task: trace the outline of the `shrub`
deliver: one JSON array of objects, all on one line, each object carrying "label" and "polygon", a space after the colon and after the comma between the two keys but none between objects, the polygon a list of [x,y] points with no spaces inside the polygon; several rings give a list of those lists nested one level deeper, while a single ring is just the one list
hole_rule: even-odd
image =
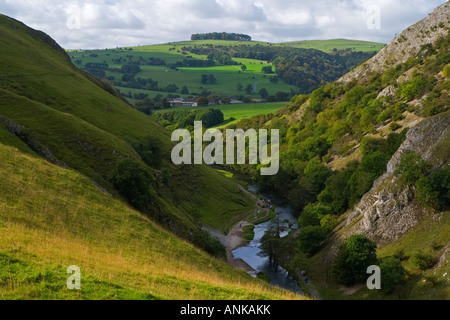
[{"label": "shrub", "polygon": [[429,169],[429,165],[423,160],[422,160],[421,156],[417,154],[412,151],[406,151],[402,156],[397,168],[394,173],[397,175],[401,175],[402,179],[406,181],[410,185],[414,185],[419,179],[423,177],[424,173]]},{"label": "shrub", "polygon": [[442,73],[443,77],[450,78],[450,65],[448,65],[443,68],[443,72]]},{"label": "shrub", "polygon": [[158,138],[153,136],[148,136],[132,144],[132,146],[142,159],[147,165],[154,168],[159,168],[161,165],[162,159],[162,151],[161,147],[163,142]]},{"label": "shrub", "polygon": [[329,232],[333,230],[338,224],[338,222],[336,216],[330,214],[326,214],[320,221],[320,226],[327,232]]},{"label": "shrub", "polygon": [[119,160],[111,179],[114,186],[119,193],[126,198],[131,205],[139,209],[145,206],[146,202],[150,200],[150,195],[149,190],[153,182],[153,178],[147,168],[139,162],[132,159]]},{"label": "shrub", "polygon": [[392,292],[396,286],[404,282],[405,278],[405,270],[400,261],[400,260],[394,257],[388,257],[383,259],[380,265],[381,273],[381,285],[382,289],[388,292]]},{"label": "shrub", "polygon": [[368,266],[376,264],[377,259],[376,254],[376,245],[368,238],[362,235],[351,235],[346,242],[340,249],[335,261],[334,270],[340,282],[346,285],[350,285],[363,282],[367,279],[367,275],[366,271]]},{"label": "shrub", "polygon": [[422,177],[416,182],[417,198],[423,205],[431,207],[437,210],[444,210],[450,208],[450,167],[443,169],[436,169],[432,170],[430,174],[426,177]]},{"label": "shrub", "polygon": [[306,226],[301,232],[299,236],[299,240],[300,246],[301,251],[309,255],[314,254],[320,247],[322,243],[326,238],[326,231],[322,228],[318,226]]},{"label": "shrub", "polygon": [[421,270],[426,270],[430,268],[436,263],[436,259],[430,255],[422,253],[416,253],[410,257],[409,262],[413,268],[415,268]]}]

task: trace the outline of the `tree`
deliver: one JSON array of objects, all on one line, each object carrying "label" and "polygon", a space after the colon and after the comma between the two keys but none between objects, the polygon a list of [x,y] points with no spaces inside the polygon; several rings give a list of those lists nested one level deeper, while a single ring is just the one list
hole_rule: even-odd
[{"label": "tree", "polygon": [[247,67],[244,63],[241,67],[242,72],[243,71],[246,71]]},{"label": "tree", "polygon": [[381,288],[388,292],[392,292],[396,286],[404,282],[405,278],[405,270],[401,263],[397,258],[393,257],[387,257],[382,260],[380,265],[381,275]]},{"label": "tree", "polygon": [[187,86],[183,86],[180,92],[182,94],[189,94],[189,91]]},{"label": "tree", "polygon": [[255,87],[251,84],[248,84],[245,89],[246,93],[249,95],[253,92],[254,88]]},{"label": "tree", "polygon": [[162,141],[158,138],[154,136],[148,136],[143,138],[132,144],[132,146],[146,164],[151,167],[159,169],[161,165],[162,161]]},{"label": "tree", "polygon": [[326,214],[320,221],[320,225],[327,233],[332,231],[338,224],[338,220],[337,220],[336,216],[330,214]]},{"label": "tree", "polygon": [[299,235],[299,242],[301,251],[309,255],[315,254],[320,247],[323,242],[326,238],[327,233],[324,229],[319,226],[308,226],[303,228]]},{"label": "tree", "polygon": [[209,104],[209,102],[207,98],[203,96],[200,96],[197,100],[197,105],[200,106],[208,106]]},{"label": "tree", "polygon": [[363,235],[351,235],[346,242],[340,249],[335,261],[335,266],[334,270],[337,275],[340,282],[346,285],[352,285],[355,283],[363,283],[367,278],[367,268],[371,265],[375,265],[377,260],[376,253],[376,244]]},{"label": "tree", "polygon": [[269,94],[266,88],[261,88],[259,91],[259,95],[264,99],[266,99],[269,95]]},{"label": "tree", "polygon": [[149,190],[153,182],[153,178],[147,169],[140,163],[132,159],[124,159],[118,161],[114,172],[111,179],[114,186],[119,193],[127,199],[130,204],[138,209],[142,209],[150,199],[150,195]]},{"label": "tree", "polygon": [[243,85],[239,82],[236,87],[238,91],[242,91],[243,87]]},{"label": "tree", "polygon": [[221,99],[221,103],[224,104],[229,104],[231,103],[231,99],[227,98],[229,97],[223,96]]},{"label": "tree", "polygon": [[216,84],[217,82],[217,80],[213,74],[209,74],[208,76],[208,80],[209,84]]},{"label": "tree", "polygon": [[272,66],[265,66],[263,67],[262,68],[262,72],[266,74],[273,74],[273,71]]},{"label": "tree", "polygon": [[208,80],[208,75],[206,74],[202,74],[201,77],[201,83],[203,84],[207,84]]}]

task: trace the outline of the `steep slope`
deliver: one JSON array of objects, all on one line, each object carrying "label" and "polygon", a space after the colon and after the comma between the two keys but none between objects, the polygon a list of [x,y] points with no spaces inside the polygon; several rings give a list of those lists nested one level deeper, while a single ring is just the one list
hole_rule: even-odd
[{"label": "steep slope", "polygon": [[[246,168],[255,175],[263,186],[287,197],[298,210],[300,224],[303,229],[300,233],[300,245],[289,251],[280,249],[281,260],[287,261],[302,260],[312,279],[322,287],[321,294],[326,298],[377,298],[446,299],[450,298],[448,267],[448,259],[450,232],[449,212],[450,206],[449,164],[450,90],[450,3],[445,3],[434,10],[429,16],[403,32],[371,59],[337,81],[314,91],[311,95],[295,97],[287,107],[270,117],[259,117],[242,121],[236,126],[279,128],[282,136],[280,171],[276,177],[258,177],[253,168]],[[378,263],[388,256],[398,258],[406,271],[405,282],[393,292],[369,290],[362,284],[353,288],[344,288],[333,272],[338,251],[351,235],[363,235],[376,244]]]},{"label": "steep slope", "polygon": [[[176,233],[192,240],[198,232],[198,221],[215,221],[214,227],[225,230],[225,224],[235,215],[249,211],[252,207],[251,199],[240,191],[233,183],[205,166],[193,166],[175,167],[170,160],[170,152],[173,145],[167,132],[151,119],[128,105],[112,88],[72,65],[66,53],[46,34],[29,28],[16,20],[0,15],[0,99],[0,122],[3,128],[19,137],[34,152],[52,162],[66,168],[72,168],[89,177],[101,187],[115,196],[119,195],[110,179],[118,162],[124,159],[132,159],[146,167],[155,180],[150,190],[150,200],[142,211]],[[132,146],[147,137],[152,137],[154,145],[159,151],[159,165],[147,166]],[[211,198],[216,201],[211,208]],[[197,213],[197,219],[192,216]]]},{"label": "steep slope", "polygon": [[[207,299],[297,299],[302,298],[254,279],[247,274],[213,258],[173,235],[128,206],[100,191],[91,180],[72,170],[61,168],[35,156],[24,154],[17,148],[0,143],[0,234],[0,299]],[[77,265],[81,271],[81,290],[69,290],[66,285],[68,277],[67,267]],[[12,135],[1,130],[2,141],[8,137],[9,144],[20,147],[24,144]]]}]

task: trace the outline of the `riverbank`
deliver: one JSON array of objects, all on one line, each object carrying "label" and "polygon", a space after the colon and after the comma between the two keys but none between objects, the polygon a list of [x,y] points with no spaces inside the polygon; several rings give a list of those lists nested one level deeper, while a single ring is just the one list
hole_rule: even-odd
[{"label": "riverbank", "polygon": [[219,239],[226,250],[227,262],[234,267],[251,273],[256,271],[244,261],[238,258],[234,258],[233,251],[238,248],[248,245],[248,240],[243,237],[244,227],[256,224],[265,221],[271,217],[271,211],[264,200],[248,190],[240,184],[236,183],[240,190],[246,193],[255,200],[255,206],[253,210],[242,216],[242,220],[235,224],[227,234],[215,229],[208,227],[204,227],[203,229],[209,232],[213,236]]}]

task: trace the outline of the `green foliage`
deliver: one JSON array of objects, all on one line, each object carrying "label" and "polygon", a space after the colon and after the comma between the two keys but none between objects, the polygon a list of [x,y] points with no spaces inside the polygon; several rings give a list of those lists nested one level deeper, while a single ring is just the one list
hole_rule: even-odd
[{"label": "green foliage", "polygon": [[154,168],[159,169],[162,163],[162,147],[163,143],[159,137],[153,136],[147,136],[133,143],[132,146],[142,159],[147,165]]},{"label": "green foliage", "polygon": [[272,282],[271,281],[270,276],[262,272],[258,272],[256,277],[259,279],[260,279],[268,283]]},{"label": "green foliage", "polygon": [[388,293],[393,292],[397,285],[402,284],[405,280],[405,270],[402,265],[400,260],[394,257],[387,257],[382,260],[380,265],[381,275],[381,286],[382,290],[387,291]]},{"label": "green foliage", "polygon": [[450,64],[448,65],[443,68],[443,72],[442,73],[443,77],[450,78]]},{"label": "green foliage", "polygon": [[325,241],[327,233],[322,227],[318,226],[307,226],[302,229],[299,235],[299,244],[301,251],[309,255],[314,254],[320,248],[321,244]]},{"label": "green foliage", "polygon": [[132,159],[124,159],[118,161],[114,172],[113,172],[111,180],[114,186],[119,193],[126,198],[131,205],[139,209],[143,208],[150,199],[150,188],[153,182],[153,178],[147,169],[140,163]]},{"label": "green foliage", "polygon": [[321,219],[328,215],[331,211],[331,207],[320,203],[309,203],[303,210],[299,217],[299,225],[303,227],[310,226],[314,226],[321,225]]},{"label": "green foliage", "polygon": [[431,207],[437,210],[446,210],[450,208],[450,167],[446,167],[441,169],[433,169],[428,176],[421,177],[416,181],[417,198],[423,205]]},{"label": "green foliage", "polygon": [[430,167],[421,157],[421,156],[409,150],[404,152],[398,165],[394,173],[397,175],[401,175],[401,177],[404,181],[410,185],[414,185],[427,171]]},{"label": "green foliage", "polygon": [[320,225],[327,233],[332,231],[338,224],[338,221],[335,215],[327,214],[320,220]]},{"label": "green foliage", "polygon": [[430,268],[436,263],[436,259],[432,256],[428,254],[425,254],[421,252],[414,254],[409,258],[409,262],[412,267],[416,269],[424,271]]},{"label": "green foliage", "polygon": [[423,75],[419,74],[415,76],[410,80],[403,82],[399,87],[398,93],[399,92],[402,99],[409,101],[422,97],[425,92],[431,89],[433,82],[434,82],[432,78],[428,79]]},{"label": "green foliage", "polygon": [[[224,121],[224,116],[221,110],[213,108],[209,108],[207,109],[204,108],[200,109],[185,110],[175,111],[170,111],[156,112],[153,116],[156,120],[164,126],[168,128],[184,128],[193,127],[195,121],[202,121],[202,126],[208,128],[219,124]],[[199,100],[204,98],[204,103],[208,104],[208,99],[200,96]]]},{"label": "green foliage", "polygon": [[361,283],[365,281],[367,277],[367,267],[376,264],[377,259],[376,254],[376,244],[363,235],[351,235],[346,242],[340,249],[335,261],[334,271],[336,274],[340,282],[346,285],[352,285],[356,283]]},{"label": "green foliage", "polygon": [[194,236],[193,241],[195,245],[209,253],[214,256],[223,258],[226,257],[226,252],[225,248],[220,241],[216,238],[211,236],[208,232],[204,230],[199,230]]}]

